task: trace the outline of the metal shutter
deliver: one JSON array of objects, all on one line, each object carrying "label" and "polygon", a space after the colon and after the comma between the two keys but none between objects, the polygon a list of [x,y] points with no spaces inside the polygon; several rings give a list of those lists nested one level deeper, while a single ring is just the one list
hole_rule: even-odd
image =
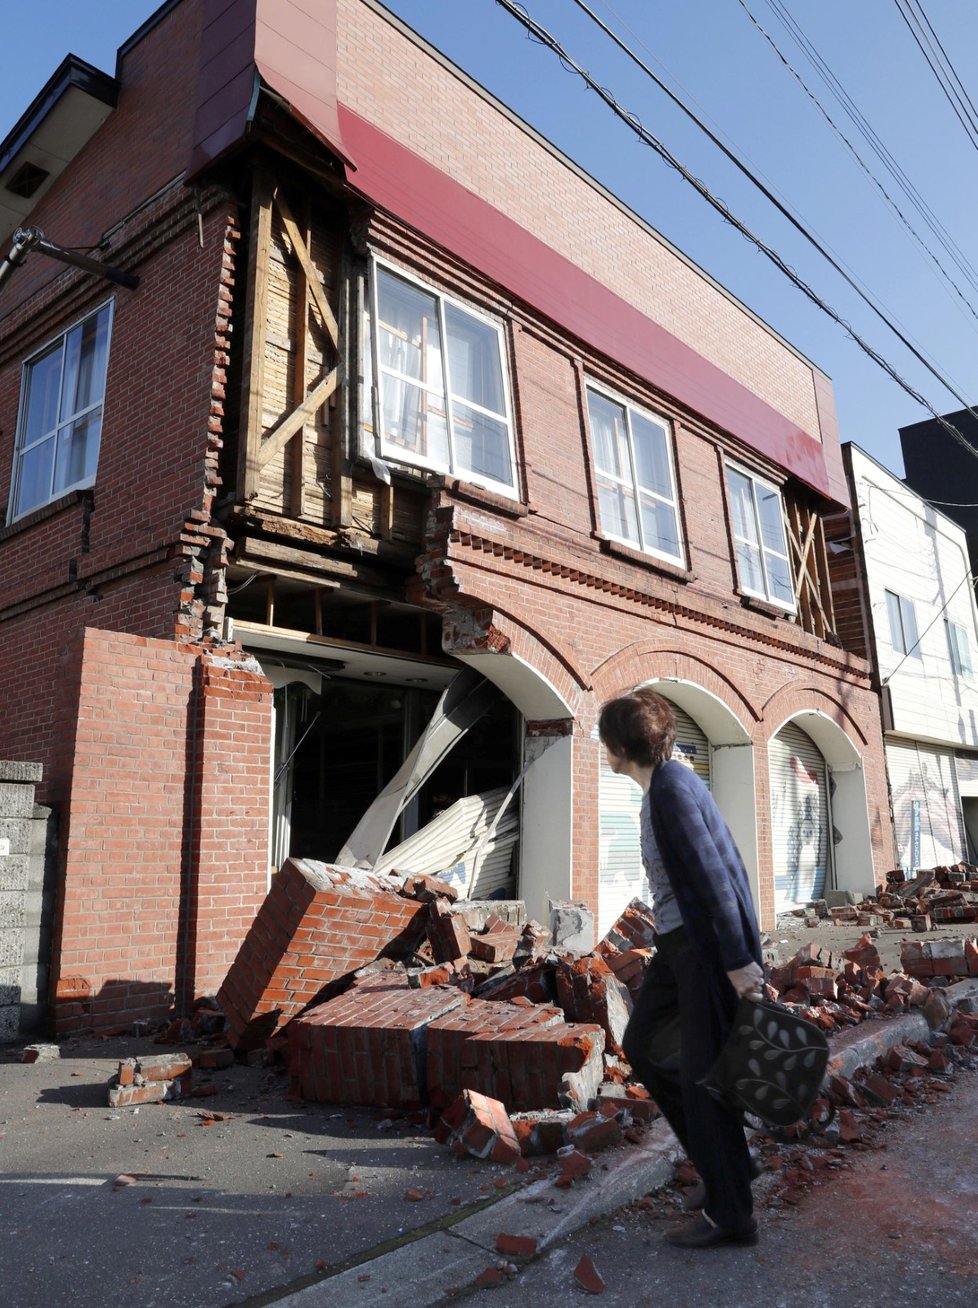
[{"label": "metal shutter", "polygon": [[673,753],[673,758],[679,758],[691,765],[694,771],[709,788],[711,784],[710,755],[709,742],[705,734],[695,721],[684,710],[673,704],[672,706],[676,722],[676,742]]},{"label": "metal shutter", "polygon": [[[612,772],[602,750],[599,779],[599,909],[598,934],[601,938],[614,923],[632,898],[637,897],[649,902],[650,892],[641,857],[640,838],[640,809],[643,796],[635,782]],[[673,757],[682,757],[709,787],[710,781],[710,755],[707,737],[689,715],[676,705],[672,705],[676,719],[677,735]]]},{"label": "metal shutter", "polygon": [[899,865],[906,871],[955,863],[968,857],[954,759],[952,750],[908,742],[904,744],[887,743],[885,747]]},{"label": "metal shutter", "polygon": [[776,910],[822,897],[827,882],[831,850],[827,771],[824,759],[811,737],[795,724],[787,724],[771,741],[769,751],[772,805],[772,834]]}]

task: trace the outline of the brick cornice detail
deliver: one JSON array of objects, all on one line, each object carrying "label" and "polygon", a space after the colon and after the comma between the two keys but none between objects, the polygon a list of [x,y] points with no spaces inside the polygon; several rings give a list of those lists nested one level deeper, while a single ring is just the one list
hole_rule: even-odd
[{"label": "brick cornice detail", "polygon": [[675,602],[663,597],[559,561],[547,558],[510,544],[453,527],[448,534],[448,542],[477,553],[490,554],[526,568],[587,589],[592,589],[640,607],[650,608],[679,619],[719,630],[730,636],[781,651],[794,656],[806,656],[828,670],[867,681],[870,674],[819,651],[808,649],[799,644]]}]

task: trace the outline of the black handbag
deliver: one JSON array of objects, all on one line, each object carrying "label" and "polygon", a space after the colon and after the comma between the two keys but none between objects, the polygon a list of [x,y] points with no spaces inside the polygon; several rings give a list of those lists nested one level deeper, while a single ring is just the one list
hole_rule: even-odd
[{"label": "black handbag", "polygon": [[774,1126],[789,1126],[806,1117],[819,1095],[830,1052],[825,1034],[813,1024],[771,1001],[741,998],[727,1043],[709,1073],[700,1083],[714,1096],[738,1113]]}]

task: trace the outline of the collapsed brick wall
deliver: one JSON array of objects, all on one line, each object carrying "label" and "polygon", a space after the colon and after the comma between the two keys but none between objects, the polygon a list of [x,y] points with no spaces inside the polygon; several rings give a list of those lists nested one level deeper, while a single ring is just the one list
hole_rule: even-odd
[{"label": "collapsed brick wall", "polygon": [[323,990],[384,953],[405,954],[420,939],[427,915],[427,905],[400,896],[394,883],[379,875],[336,868],[314,860],[289,858],[278,873],[218,993],[218,1000],[229,1020],[231,1046],[244,1049],[256,1047],[317,998]]},{"label": "collapsed brick wall", "polygon": [[[217,656],[173,643],[88,628],[74,647],[70,680],[78,694],[63,720],[71,726],[66,771],[71,775],[56,930],[53,1018],[56,1034],[167,1015],[178,993],[187,1001],[217,981],[266,892],[267,751],[253,746],[270,738],[271,689],[251,663],[234,654]],[[244,739],[251,744],[251,758],[238,758],[236,746]]]}]

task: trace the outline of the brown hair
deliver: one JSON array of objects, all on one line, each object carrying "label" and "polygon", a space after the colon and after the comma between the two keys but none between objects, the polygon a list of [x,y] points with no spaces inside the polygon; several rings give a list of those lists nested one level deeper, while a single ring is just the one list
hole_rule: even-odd
[{"label": "brown hair", "polygon": [[668,701],[651,689],[643,688],[604,703],[599,713],[598,728],[601,742],[614,752],[641,766],[653,766],[671,757],[676,735],[675,717]]}]

